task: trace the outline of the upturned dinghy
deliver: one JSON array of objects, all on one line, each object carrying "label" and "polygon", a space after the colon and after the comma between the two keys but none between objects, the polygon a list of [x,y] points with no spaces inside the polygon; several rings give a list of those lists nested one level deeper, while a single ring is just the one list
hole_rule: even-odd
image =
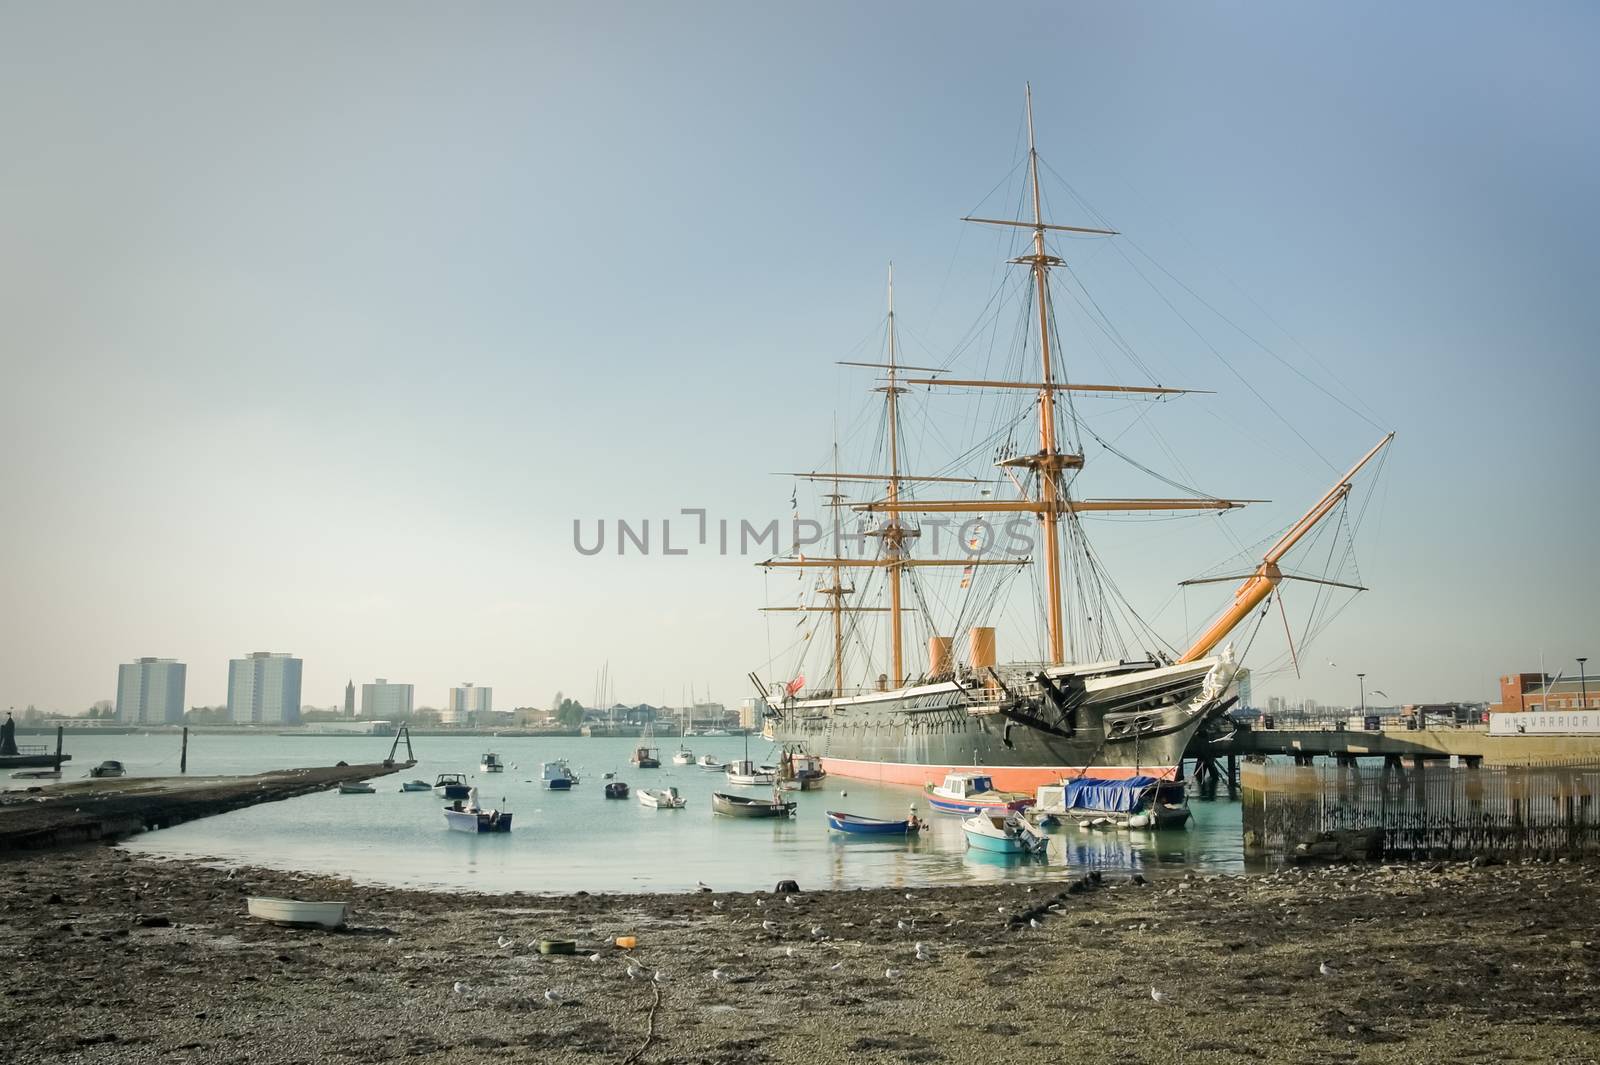
[{"label": "upturned dinghy", "polygon": [[246,897],[249,916],[277,924],[299,927],[339,928],[344,926],[349,915],[350,903],[338,901],[307,901],[268,897]]}]

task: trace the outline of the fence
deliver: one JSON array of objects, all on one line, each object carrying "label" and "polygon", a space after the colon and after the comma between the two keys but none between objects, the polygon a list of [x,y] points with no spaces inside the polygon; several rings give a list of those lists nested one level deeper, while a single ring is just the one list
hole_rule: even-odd
[{"label": "fence", "polygon": [[1254,764],[1245,766],[1242,778],[1247,848],[1285,853],[1333,834],[1381,831],[1385,855],[1570,854],[1600,851],[1600,765],[1583,765],[1487,766],[1473,769],[1438,766],[1402,770],[1392,766],[1302,767]]}]

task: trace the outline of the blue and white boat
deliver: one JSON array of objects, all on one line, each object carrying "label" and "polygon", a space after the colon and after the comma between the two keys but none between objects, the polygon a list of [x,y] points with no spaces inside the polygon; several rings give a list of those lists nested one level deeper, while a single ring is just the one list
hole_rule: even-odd
[{"label": "blue and white boat", "polygon": [[549,790],[569,790],[574,784],[578,783],[578,779],[571,771],[565,759],[558,759],[553,761],[541,763],[541,780],[543,787]]},{"label": "blue and white boat", "polygon": [[459,800],[468,798],[471,790],[463,775],[459,773],[441,773],[437,777],[432,789],[448,799]]},{"label": "blue and white boat", "polygon": [[863,835],[906,835],[920,831],[924,825],[914,812],[914,807],[910,818],[899,820],[882,819],[829,810],[826,815],[830,829],[843,833]]},{"label": "blue and white boat", "polygon": [[1000,815],[1021,810],[1032,804],[1034,799],[1026,794],[996,791],[991,777],[986,773],[966,771],[949,773],[940,786],[927,785],[924,790],[929,803],[935,810],[950,813],[973,814],[990,813]]},{"label": "blue and white boat", "polygon": [[483,810],[478,803],[477,788],[471,788],[468,799],[464,801],[458,800],[443,809],[449,830],[471,833],[487,833],[510,832],[513,815],[510,811]]},{"label": "blue and white boat", "polygon": [[1119,828],[1182,828],[1192,815],[1186,801],[1184,784],[1151,776],[1138,775],[1119,779],[1083,777],[1039,787],[1034,811],[1059,817],[1070,817],[1082,822],[1107,820]]},{"label": "blue and white boat", "polygon": [[1019,814],[980,813],[963,821],[962,827],[968,846],[976,849],[1008,854],[1044,855],[1048,847],[1048,837],[1039,829]]}]

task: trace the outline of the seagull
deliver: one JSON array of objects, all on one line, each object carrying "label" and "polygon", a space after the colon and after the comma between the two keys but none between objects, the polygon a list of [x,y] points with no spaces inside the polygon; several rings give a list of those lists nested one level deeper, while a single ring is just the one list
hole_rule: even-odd
[{"label": "seagull", "polygon": [[719,900],[714,900],[712,903],[713,908],[716,910],[721,910],[723,907],[723,903]]},{"label": "seagull", "polygon": [[1319,974],[1325,977],[1331,977],[1339,975],[1339,970],[1331,966],[1325,961],[1321,961],[1318,968]]},{"label": "seagull", "polygon": [[914,901],[915,896],[911,893],[907,892],[904,897],[908,901]]},{"label": "seagull", "polygon": [[843,971],[844,966],[842,962],[840,962],[830,966],[830,971],[838,972]]},{"label": "seagull", "polygon": [[761,927],[766,931],[774,931],[778,927],[776,922],[769,920],[763,920]]},{"label": "seagull", "polygon": [[786,957],[792,958],[796,956],[796,951],[793,946],[785,947],[785,953]]},{"label": "seagull", "polygon": [[601,957],[599,953],[592,953],[588,955],[588,961],[593,962],[598,962]]},{"label": "seagull", "polygon": [[667,976],[663,970],[658,970],[653,974],[653,979],[655,983],[659,984],[667,982]]},{"label": "seagull", "polygon": [[460,994],[469,990],[469,985],[463,982],[458,981],[453,984],[453,993]]},{"label": "seagull", "polygon": [[1003,905],[997,906],[997,912],[1002,914],[1007,911],[1007,907]]},{"label": "seagull", "polygon": [[1029,924],[1031,928],[1038,929],[1042,927],[1041,922],[1036,918],[1030,918]]},{"label": "seagull", "polygon": [[702,891],[709,891],[712,889],[702,880],[697,880],[697,888]]},{"label": "seagull", "polygon": [[562,997],[555,989],[548,989],[544,994],[545,1001],[554,1004],[564,1001]]},{"label": "seagull", "polygon": [[500,936],[497,940],[497,945],[503,949],[510,947],[514,947],[515,941],[512,937]]},{"label": "seagull", "polygon": [[1166,1005],[1173,1004],[1174,1001],[1171,995],[1158,990],[1153,985],[1150,989],[1150,997],[1157,1005]]},{"label": "seagull", "polygon": [[792,895],[785,895],[785,902],[790,905],[795,905],[799,901],[797,897]]},{"label": "seagull", "polygon": [[821,925],[811,927],[810,933],[813,938],[822,938],[824,934],[824,930]]},{"label": "seagull", "polygon": [[714,968],[710,974],[713,981],[720,982],[728,978],[728,974],[723,970],[719,968]]},{"label": "seagull", "polygon": [[884,973],[885,979],[892,980],[898,979],[901,975],[901,970],[891,968],[887,968]]},{"label": "seagull", "polygon": [[911,926],[904,920],[897,920],[897,930],[908,930]]},{"label": "seagull", "polygon": [[755,900],[755,904],[758,908],[760,907],[764,907],[766,903],[763,899],[758,898]]},{"label": "seagull", "polygon": [[629,965],[626,971],[626,975],[631,979],[636,980],[644,976],[645,970],[641,967],[637,965]]},{"label": "seagull", "polygon": [[917,941],[914,945],[914,949],[919,954],[923,953],[927,950],[925,942]]}]

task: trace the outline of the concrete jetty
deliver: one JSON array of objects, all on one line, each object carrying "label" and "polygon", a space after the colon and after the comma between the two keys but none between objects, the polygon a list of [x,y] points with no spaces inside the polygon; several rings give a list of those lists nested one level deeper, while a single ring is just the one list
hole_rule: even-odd
[{"label": "concrete jetty", "polygon": [[0,794],[0,854],[119,839],[148,829],[165,827],[266,802],[277,801],[393,773],[410,767],[414,762],[389,762],[282,770],[247,776],[184,776],[180,777],[91,779]]}]

